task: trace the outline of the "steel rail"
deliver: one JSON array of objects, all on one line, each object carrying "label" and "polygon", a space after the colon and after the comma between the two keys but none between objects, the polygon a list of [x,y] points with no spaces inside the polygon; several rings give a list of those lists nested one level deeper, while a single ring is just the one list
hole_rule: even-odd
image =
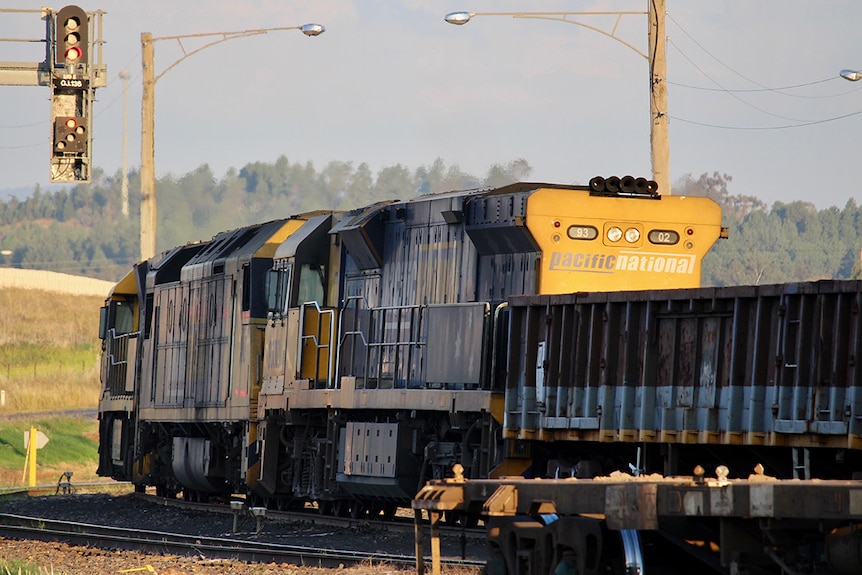
[{"label": "steel rail", "polygon": [[[260,563],[292,563],[306,566],[337,567],[341,565],[367,562],[400,565],[415,565],[415,556],[403,555],[335,549],[322,549],[308,546],[277,544],[251,540],[181,534],[157,531],[122,528],[9,514],[0,514],[0,536],[11,538],[59,542],[103,548],[133,550],[148,553],[200,556]],[[454,566],[471,567],[482,567],[483,561],[446,559],[443,564]]]},{"label": "steel rail", "polygon": [[[340,565],[373,562],[400,565],[414,565],[416,560],[414,556],[336,549],[323,549],[299,545],[287,545],[246,540],[172,533],[139,529],[122,528],[9,514],[0,514],[0,535],[10,538],[60,542],[72,544],[151,553],[206,557],[260,563],[295,563],[305,566],[336,567]],[[449,559],[447,564],[468,567],[480,567],[483,562]]]}]

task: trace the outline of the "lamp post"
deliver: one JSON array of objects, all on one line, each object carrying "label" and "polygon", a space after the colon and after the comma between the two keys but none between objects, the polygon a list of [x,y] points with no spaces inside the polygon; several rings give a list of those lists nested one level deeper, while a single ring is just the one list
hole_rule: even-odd
[{"label": "lamp post", "polygon": [[[155,190],[154,147],[154,92],[155,84],[159,79],[185,59],[209,47],[232,39],[263,34],[272,31],[297,30],[310,37],[317,36],[325,31],[325,26],[318,24],[310,23],[300,26],[278,27],[229,32],[202,33],[159,37],[154,38],[151,33],[141,33],[142,53],[142,75],[143,81],[142,104],[141,187],[141,215],[140,254],[141,260],[146,260],[155,255],[157,212]],[[154,43],[163,40],[177,40],[184,54],[157,75],[154,74]],[[216,38],[206,44],[187,53],[181,41],[188,38]]]},{"label": "lamp post", "polygon": [[[514,18],[554,20],[577,25],[602,34],[624,45],[645,59],[649,66],[650,109],[650,148],[652,175],[657,184],[659,192],[670,195],[668,117],[666,77],[667,73],[666,66],[665,0],[648,0],[647,12],[619,11],[560,12],[454,12],[446,15],[445,20],[449,23],[461,26],[477,16],[510,16]],[[620,20],[624,15],[648,15],[648,50],[646,54],[631,44],[616,36],[616,30]],[[617,19],[613,29],[609,32],[583,22],[570,19],[571,16],[616,15]]]}]

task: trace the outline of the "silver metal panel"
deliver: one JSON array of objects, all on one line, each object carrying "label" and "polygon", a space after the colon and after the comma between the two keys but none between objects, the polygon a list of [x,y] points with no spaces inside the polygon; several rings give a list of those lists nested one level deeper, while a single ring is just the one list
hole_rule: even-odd
[{"label": "silver metal panel", "polygon": [[427,343],[426,354],[427,361],[426,380],[430,383],[445,383],[471,385],[477,385],[481,383],[483,348],[485,341],[485,325],[489,310],[487,304],[480,303],[453,305],[429,306],[426,312]]}]

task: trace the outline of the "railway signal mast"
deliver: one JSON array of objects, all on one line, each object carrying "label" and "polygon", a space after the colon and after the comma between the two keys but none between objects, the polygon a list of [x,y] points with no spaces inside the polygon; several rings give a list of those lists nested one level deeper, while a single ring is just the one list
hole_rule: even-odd
[{"label": "railway signal mast", "polygon": [[87,183],[91,182],[92,110],[96,87],[106,87],[106,67],[102,62],[101,45],[102,11],[88,13],[79,6],[69,5],[55,12],[51,7],[38,10],[0,9],[0,13],[17,12],[37,12],[46,23],[44,39],[16,39],[10,41],[23,42],[44,42],[46,47],[44,62],[0,62],[0,85],[48,86],[51,90],[50,145],[50,181],[54,183]]},{"label": "railway signal mast", "polygon": [[51,82],[52,96],[51,124],[53,128],[51,160],[51,182],[90,182],[91,162],[90,156],[91,142],[89,123],[91,117],[93,91],[88,73],[89,39],[89,19],[85,11],[77,6],[71,5],[63,8],[56,14],[54,30],[54,53]]}]

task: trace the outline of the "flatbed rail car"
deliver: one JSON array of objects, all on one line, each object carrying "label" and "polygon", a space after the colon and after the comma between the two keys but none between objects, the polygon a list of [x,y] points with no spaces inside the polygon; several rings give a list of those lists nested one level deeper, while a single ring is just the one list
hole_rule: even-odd
[{"label": "flatbed rail car", "polygon": [[512,459],[522,457],[519,474],[540,477],[590,476],[628,468],[666,475],[686,473],[699,463],[710,469],[724,464],[735,475],[762,463],[768,474],[783,478],[851,479],[862,476],[862,287],[860,281],[821,281],[778,285],[515,297],[510,300],[510,328],[503,436],[512,442]]},{"label": "flatbed rail car", "polygon": [[862,571],[862,530],[862,482],[839,480],[822,481],[780,480],[764,475],[759,467],[745,479],[727,479],[727,468],[718,467],[716,475],[705,476],[703,468],[695,468],[695,475],[674,477],[615,475],[590,479],[535,479],[515,478],[467,480],[457,474],[454,478],[430,482],[413,499],[418,574],[424,575],[424,510],[430,521],[433,574],[439,575],[439,524],[449,515],[478,511],[485,520],[489,549],[486,575],[544,575],[552,573],[587,575],[726,573],[738,575],[811,574],[859,575]]}]

